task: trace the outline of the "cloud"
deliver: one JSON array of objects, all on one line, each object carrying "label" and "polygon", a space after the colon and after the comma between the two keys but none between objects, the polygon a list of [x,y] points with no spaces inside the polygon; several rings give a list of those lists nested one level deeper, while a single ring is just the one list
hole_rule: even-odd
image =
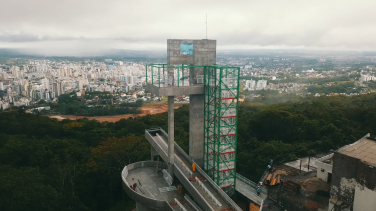
[{"label": "cloud", "polygon": [[217,39],[219,48],[308,48],[336,49],[353,50],[376,50],[376,14],[373,10],[376,6],[376,1],[368,0],[355,1],[351,0],[318,0],[314,1],[302,0],[237,0],[233,1],[195,0],[186,1],[180,0],[160,0],[156,1],[146,0],[110,0],[106,1],[98,0],[58,0],[18,0],[14,1],[0,0],[0,47],[27,48],[34,49],[39,48],[48,49],[52,53],[64,52],[69,54],[69,47],[73,52],[80,48],[85,52],[89,49],[107,50],[112,48],[131,49],[166,49],[166,39],[172,38],[201,39],[206,37],[205,16],[208,12],[208,38]]}]

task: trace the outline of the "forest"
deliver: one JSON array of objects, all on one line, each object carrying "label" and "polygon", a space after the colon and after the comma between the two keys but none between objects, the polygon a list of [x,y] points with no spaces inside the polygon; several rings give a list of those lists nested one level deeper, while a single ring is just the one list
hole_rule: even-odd
[{"label": "forest", "polygon": [[[136,205],[122,190],[120,172],[125,165],[142,160],[150,159],[150,146],[143,135],[145,129],[156,127],[167,129],[167,117],[166,113],[126,119],[113,123],[83,119],[59,121],[39,114],[27,114],[21,109],[0,113],[0,210],[131,210]],[[241,103],[239,107],[238,132],[237,172],[257,182],[271,158],[278,164],[305,156],[337,149],[341,146],[354,142],[369,132],[374,137],[376,130],[376,94],[349,97],[307,97],[298,101],[267,105],[257,104],[250,102]],[[188,151],[189,117],[189,106],[185,105],[175,111],[175,139],[184,150]]]},{"label": "forest", "polygon": [[[113,96],[109,94],[105,94],[101,93],[100,95],[96,92],[89,92],[81,98],[77,97],[76,93],[73,92],[68,94],[63,94],[58,97],[58,103],[47,103],[51,108],[51,112],[65,115],[88,116],[106,116],[124,114],[138,114],[143,113],[137,108],[143,106],[143,100],[138,100],[134,103],[124,103],[116,105],[112,105],[112,102]],[[90,103],[86,102],[90,101]],[[87,100],[92,99],[94,100]]]}]

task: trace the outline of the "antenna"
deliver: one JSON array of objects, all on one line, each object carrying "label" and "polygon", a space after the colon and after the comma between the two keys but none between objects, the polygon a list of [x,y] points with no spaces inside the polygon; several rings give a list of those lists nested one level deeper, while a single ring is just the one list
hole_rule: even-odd
[{"label": "antenna", "polygon": [[206,25],[206,40],[207,38],[207,12],[206,15],[206,23],[205,21]]}]

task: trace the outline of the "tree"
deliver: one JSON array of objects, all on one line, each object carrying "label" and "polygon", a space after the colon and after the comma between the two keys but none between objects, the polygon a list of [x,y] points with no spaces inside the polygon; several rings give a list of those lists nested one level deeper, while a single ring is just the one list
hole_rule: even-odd
[{"label": "tree", "polygon": [[21,210],[60,210],[60,199],[61,195],[51,186],[45,183],[45,178],[40,172],[39,168],[28,167],[16,168],[9,166],[0,165],[0,210],[12,210],[16,211]]}]

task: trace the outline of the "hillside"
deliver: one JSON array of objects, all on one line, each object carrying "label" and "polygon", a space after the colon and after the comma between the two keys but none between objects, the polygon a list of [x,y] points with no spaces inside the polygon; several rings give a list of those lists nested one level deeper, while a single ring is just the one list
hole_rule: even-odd
[{"label": "hillside", "polygon": [[[114,123],[84,119],[60,121],[39,115],[27,114],[21,111],[0,112],[0,193],[0,210],[129,210],[134,207],[134,202],[122,191],[120,173],[124,165],[141,160],[150,159],[150,146],[143,136],[145,128],[160,127],[167,129],[167,115],[164,113],[120,120]],[[352,142],[369,133],[374,136],[376,131],[376,94],[351,97],[335,97],[303,98],[301,101],[267,105],[244,103],[240,104],[238,127],[238,172],[254,180],[258,180],[268,161],[274,158],[276,163],[292,160],[302,156],[327,151]],[[185,105],[175,111],[175,139],[184,149],[188,151],[189,115],[189,106]]]}]

